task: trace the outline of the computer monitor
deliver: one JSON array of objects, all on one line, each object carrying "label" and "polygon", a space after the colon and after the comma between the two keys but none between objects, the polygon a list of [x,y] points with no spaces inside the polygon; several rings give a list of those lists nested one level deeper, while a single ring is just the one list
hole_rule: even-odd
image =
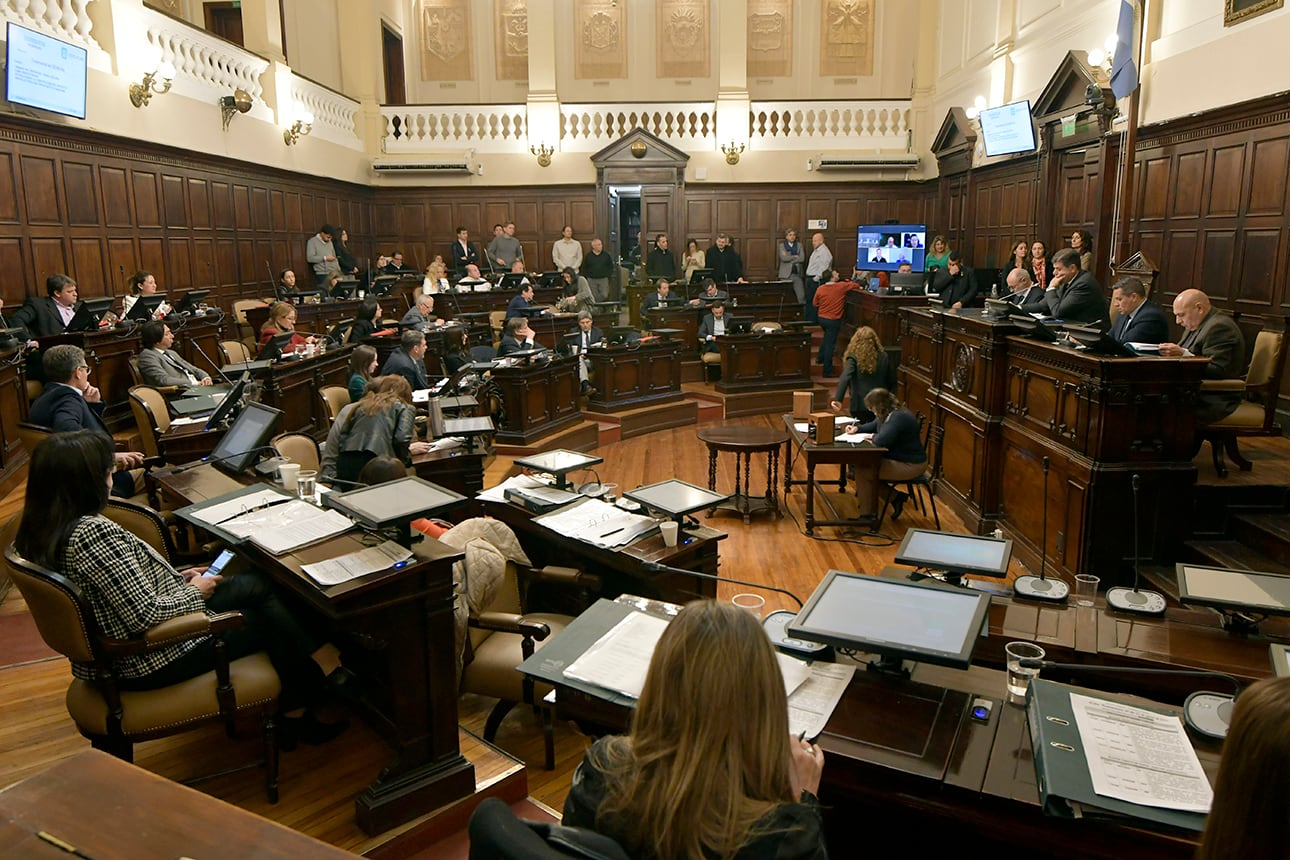
[{"label": "computer monitor", "polygon": [[1053,329],[1041,322],[1023,313],[1015,313],[1008,318],[1025,334],[1038,340],[1050,342],[1056,342],[1059,336]]},{"label": "computer monitor", "polygon": [[733,334],[737,335],[749,333],[752,322],[751,318],[739,317],[730,317],[727,322],[726,329],[727,334]]},{"label": "computer monitor", "polygon": [[142,294],[138,295],[130,310],[126,315],[126,319],[144,321],[150,320],[161,304],[166,302],[166,294],[154,293],[152,294]]},{"label": "computer monitor", "polygon": [[176,303],[174,307],[174,313],[179,314],[186,314],[191,313],[199,308],[204,302],[211,290],[208,289],[204,290],[190,290],[183,295]]},{"label": "computer monitor", "polygon": [[359,286],[359,281],[355,278],[343,278],[332,284],[330,291],[330,298],[345,299],[353,298]]},{"label": "computer monitor", "polygon": [[87,299],[79,303],[72,319],[66,327],[66,331],[72,332],[96,330],[102,317],[112,309],[115,299],[111,296]]},{"label": "computer monitor", "polygon": [[283,411],[251,401],[212,451],[207,460],[222,470],[234,475],[240,474],[255,462],[266,448],[283,419]]},{"label": "computer monitor", "polygon": [[857,260],[855,269],[865,271],[897,272],[902,263],[909,263],[914,272],[924,272],[926,252],[926,224],[884,224],[880,225],[860,225],[857,229]]},{"label": "computer monitor", "polygon": [[989,594],[930,583],[916,583],[830,570],[788,628],[788,634],[794,638],[824,643],[838,648],[878,654],[896,661],[905,659],[967,669],[991,602]]},{"label": "computer monitor", "polygon": [[508,272],[503,274],[498,282],[499,289],[506,289],[518,291],[526,282],[531,284],[533,280],[527,273],[521,273]]},{"label": "computer monitor", "polygon": [[241,400],[251,377],[250,372],[243,372],[243,374],[220,403],[211,414],[207,422],[205,429],[209,431],[215,430],[231,417]]},{"label": "computer monitor", "polygon": [[967,574],[1006,579],[1012,550],[1012,540],[919,529],[908,530],[895,555],[895,563],[945,572],[956,578]]},{"label": "computer monitor", "polygon": [[272,336],[260,349],[257,355],[257,360],[275,360],[285,353],[296,333],[292,331],[285,331]]},{"label": "computer monitor", "polygon": [[918,295],[924,292],[925,275],[915,272],[904,273],[894,272],[889,275],[889,293],[898,294]]},{"label": "computer monitor", "polygon": [[684,525],[686,515],[708,508],[716,507],[732,497],[728,494],[720,494],[678,479],[670,479],[641,487],[622,493],[625,497],[670,517],[680,525]]},{"label": "computer monitor", "polygon": [[1083,329],[1066,328],[1066,333],[1072,338],[1085,347],[1088,352],[1118,357],[1137,357],[1138,353],[1126,345],[1117,341],[1105,333]]},{"label": "computer monitor", "polygon": [[390,275],[379,275],[373,278],[369,291],[372,295],[381,296],[388,295],[395,284],[399,279],[398,275],[388,274]]},{"label": "computer monitor", "polygon": [[603,458],[581,452],[564,449],[555,449],[515,460],[515,465],[538,472],[551,474],[554,478],[556,489],[564,489],[568,487],[567,477],[568,473],[586,469],[604,462]]},{"label": "computer monitor", "polygon": [[564,283],[561,272],[557,271],[542,272],[538,278],[537,285],[542,288],[552,288],[563,287]]},{"label": "computer monitor", "polygon": [[1016,153],[1028,153],[1036,150],[1036,136],[1029,100],[1023,100],[981,110],[978,117],[985,154],[990,157]]},{"label": "computer monitor", "polygon": [[689,283],[693,285],[701,284],[704,281],[713,278],[714,270],[710,268],[702,268],[693,271],[689,279]]},{"label": "computer monitor", "polygon": [[640,338],[640,332],[634,326],[626,325],[607,326],[604,332],[604,338],[607,343],[614,344],[625,344]]},{"label": "computer monitor", "polygon": [[1176,570],[1180,603],[1212,607],[1223,611],[1255,613],[1261,615],[1290,615],[1290,576],[1181,563],[1176,563]]},{"label": "computer monitor", "polygon": [[432,515],[466,501],[466,497],[438,485],[414,476],[409,477],[344,492],[327,494],[324,505],[340,511],[368,528],[377,529],[406,525],[415,519]]}]

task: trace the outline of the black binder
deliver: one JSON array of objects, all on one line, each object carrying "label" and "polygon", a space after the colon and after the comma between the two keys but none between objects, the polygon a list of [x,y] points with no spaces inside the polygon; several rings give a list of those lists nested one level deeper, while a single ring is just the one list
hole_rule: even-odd
[{"label": "black binder", "polygon": [[[1082,740],[1074,716],[1070,698],[1072,692],[1109,701],[1119,701],[1083,688],[1072,687],[1041,679],[1033,679],[1030,684],[1027,700],[1027,716],[1041,804],[1045,814],[1063,818],[1080,817],[1148,821],[1174,828],[1198,832],[1204,829],[1206,814],[1142,805],[1096,794],[1084,755]],[[1133,706],[1173,716],[1178,716],[1178,710],[1164,707],[1147,708],[1138,703]]]}]

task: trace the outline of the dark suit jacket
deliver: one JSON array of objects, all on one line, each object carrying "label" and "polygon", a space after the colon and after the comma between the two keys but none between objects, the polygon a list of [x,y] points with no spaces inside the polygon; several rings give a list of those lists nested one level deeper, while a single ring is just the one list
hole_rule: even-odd
[{"label": "dark suit jacket", "polygon": [[1036,284],[1032,284],[1028,292],[1013,296],[1007,300],[1026,313],[1048,313],[1045,298],[1045,291]]},{"label": "dark suit jacket", "polygon": [[946,308],[951,307],[956,303],[961,302],[964,308],[971,307],[977,295],[977,289],[973,276],[973,270],[967,267],[961,267],[958,276],[952,276],[947,267],[938,271],[933,275],[931,291],[940,294],[940,298]]},{"label": "dark suit jacket", "polygon": [[510,301],[507,307],[505,317],[508,319],[518,316],[530,317],[537,310],[536,306],[528,301],[521,295],[515,295]]},{"label": "dark suit jacket", "polygon": [[414,391],[424,389],[429,387],[426,377],[424,363],[413,359],[403,348],[398,348],[391,353],[380,370],[381,375],[396,374],[402,376],[407,380]]},{"label": "dark suit jacket", "polygon": [[[702,352],[719,351],[719,348],[715,342],[707,342],[707,337],[715,334],[715,319],[714,314],[708,313],[704,317],[698,329],[698,337],[700,341],[700,348]],[[723,320],[726,331],[728,331],[732,318],[728,313],[723,315]]]},{"label": "dark suit jacket", "polygon": [[28,298],[20,308],[9,316],[9,323],[11,327],[25,326],[30,336],[35,339],[63,334],[66,330],[52,297],[45,296]]},{"label": "dark suit jacket", "polygon": [[468,264],[477,264],[478,260],[478,254],[473,243],[467,242],[464,251],[460,241],[455,239],[452,243],[452,251],[455,268],[458,272],[464,272]]},{"label": "dark suit jacket", "polygon": [[[642,311],[648,311],[654,308],[664,306],[657,292],[646,295],[642,302]],[[678,306],[684,303],[683,299],[672,293],[668,293],[667,302],[668,306]]]},{"label": "dark suit jacket", "polygon": [[[1242,379],[1245,371],[1245,347],[1242,333],[1234,319],[1213,308],[1195,332],[1187,332],[1178,344],[1195,355],[1211,358],[1202,375],[1207,379]],[[1231,414],[1241,402],[1244,392],[1210,392],[1202,391],[1197,399],[1196,421],[1198,428]]]},{"label": "dark suit jacket", "polygon": [[86,429],[95,430],[109,436],[111,435],[101,417],[104,409],[104,403],[87,403],[80,392],[68,385],[50,383],[32,404],[29,417],[29,422],[50,428],[58,433]]},{"label": "dark suit jacket", "polygon": [[742,262],[739,255],[730,244],[723,251],[714,244],[706,251],[705,258],[707,266],[713,270],[713,280],[719,283],[736,281],[743,276]]},{"label": "dark suit jacket", "polygon": [[[603,333],[599,328],[593,325],[589,332],[590,336],[589,344],[594,345],[600,343],[603,339]],[[582,335],[581,329],[575,327],[568,332],[569,335]],[[581,351],[581,340],[576,341],[578,350]]]},{"label": "dark suit jacket", "polygon": [[1100,287],[1091,274],[1085,271],[1081,271],[1073,280],[1054,289],[1047,290],[1045,295],[1048,311],[1052,317],[1066,321],[1090,324],[1098,323],[1103,332],[1109,329],[1109,318],[1108,305]]},{"label": "dark suit jacket", "polygon": [[656,247],[649,252],[646,263],[646,272],[649,277],[658,278],[672,278],[676,276],[676,261],[670,250],[664,250]]},{"label": "dark suit jacket", "polygon": [[1134,313],[1131,320],[1129,314],[1120,314],[1110,331],[1110,337],[1121,343],[1149,343],[1158,344],[1170,340],[1166,316],[1159,306],[1147,299]]},{"label": "dark suit jacket", "polygon": [[528,341],[520,342],[508,333],[501,337],[497,355],[501,357],[523,350],[536,348],[537,344],[535,340],[532,344]]}]

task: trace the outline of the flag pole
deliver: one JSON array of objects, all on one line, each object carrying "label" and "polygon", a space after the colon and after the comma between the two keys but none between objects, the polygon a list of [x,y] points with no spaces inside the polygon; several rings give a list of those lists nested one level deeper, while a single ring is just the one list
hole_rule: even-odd
[{"label": "flag pole", "polygon": [[1129,96],[1129,107],[1121,161],[1123,165],[1119,186],[1120,195],[1117,204],[1118,218],[1113,261],[1122,262],[1130,255],[1129,219],[1132,207],[1134,187],[1134,172],[1141,86],[1142,54],[1142,45],[1147,33],[1147,0],[1143,0],[1140,33],[1139,37],[1133,40],[1132,49],[1134,53],[1133,61],[1138,73],[1138,82]]}]

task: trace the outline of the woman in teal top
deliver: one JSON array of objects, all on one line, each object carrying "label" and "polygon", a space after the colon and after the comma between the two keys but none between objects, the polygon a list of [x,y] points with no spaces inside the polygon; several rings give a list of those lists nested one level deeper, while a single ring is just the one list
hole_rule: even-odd
[{"label": "woman in teal top", "polygon": [[359,345],[350,356],[349,367],[350,374],[347,386],[351,402],[356,402],[364,396],[368,383],[377,369],[377,353],[374,347],[366,345]]},{"label": "woman in teal top", "polygon": [[943,236],[937,235],[933,239],[931,244],[928,249],[925,259],[925,269],[929,269],[935,267],[942,269],[946,267],[950,250],[948,244]]}]

